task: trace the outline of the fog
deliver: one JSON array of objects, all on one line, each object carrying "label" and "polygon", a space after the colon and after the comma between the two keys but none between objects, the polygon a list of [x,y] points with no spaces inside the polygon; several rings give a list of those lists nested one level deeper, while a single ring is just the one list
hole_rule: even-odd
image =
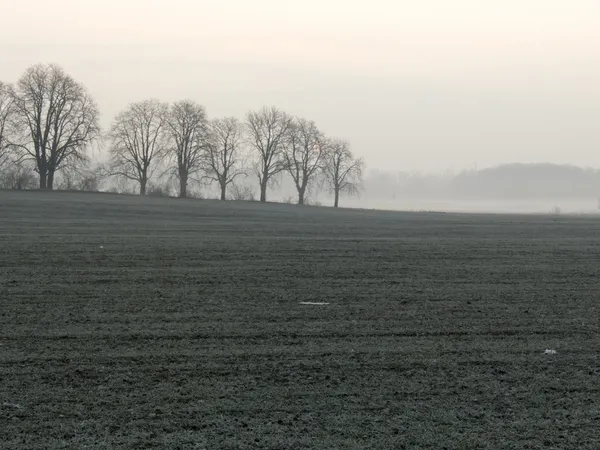
[{"label": "fog", "polygon": [[[359,196],[347,196],[342,199],[342,206],[353,208],[429,212],[503,213],[568,214],[600,215],[600,170],[586,169],[574,166],[550,164],[509,164],[486,169],[473,169],[454,173],[450,172],[440,173],[397,172],[373,169],[365,175],[364,188]],[[285,203],[296,203],[297,191],[290,177],[284,174],[279,176],[269,190],[268,200]],[[315,206],[331,206],[333,202],[331,193],[317,185],[308,192],[308,204]],[[195,185],[191,191],[206,198],[218,199],[218,188]],[[256,191],[256,180],[251,176],[240,181],[240,185],[249,187],[251,191]]]},{"label": "fog", "polygon": [[[600,58],[600,3],[595,0],[513,0],[486,2],[473,0],[373,1],[309,0],[302,2],[263,0],[127,0],[79,0],[33,1],[0,0],[4,18],[0,33],[0,80],[13,83],[27,66],[37,63],[56,63],[88,87],[101,108],[103,128],[107,128],[116,114],[132,102],[153,98],[169,101],[191,98],[205,106],[210,117],[232,116],[243,117],[248,110],[272,104],[290,113],[315,120],[326,134],[350,140],[354,154],[364,158],[368,169],[390,173],[452,174],[513,163],[551,163],[600,168]],[[414,195],[394,199],[374,198],[368,191],[352,204],[384,207],[387,203],[419,209],[437,208],[438,203],[425,204],[426,196]]]}]

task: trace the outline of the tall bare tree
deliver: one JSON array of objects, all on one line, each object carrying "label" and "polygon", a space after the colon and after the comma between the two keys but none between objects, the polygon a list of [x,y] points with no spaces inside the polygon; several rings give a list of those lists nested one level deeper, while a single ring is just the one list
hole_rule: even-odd
[{"label": "tall bare tree", "polygon": [[148,181],[152,176],[157,164],[167,153],[170,146],[170,137],[167,123],[169,106],[157,100],[147,100],[142,102],[132,103],[128,108],[117,115],[110,130],[110,141],[111,139],[109,169],[110,173],[139,183],[140,189],[140,195],[146,195]]},{"label": "tall bare tree", "polygon": [[210,130],[211,140],[204,153],[204,164],[205,178],[218,183],[220,188],[220,196],[221,200],[226,200],[227,192],[227,187],[234,182],[235,178],[245,173],[241,164],[242,162],[241,148],[243,135],[243,127],[240,121],[234,117],[226,117],[219,119],[214,119],[211,123]]},{"label": "tall bare tree", "polygon": [[8,158],[11,143],[9,135],[13,124],[15,108],[14,107],[14,102],[10,92],[9,86],[0,81],[0,169]]},{"label": "tall bare tree", "polygon": [[84,86],[77,82],[57,65],[38,65],[29,68],[18,81],[13,93],[13,98],[20,126],[27,131],[27,141],[18,145],[27,158],[35,162],[39,178],[40,189],[53,189],[54,177],[56,172],[65,167],[72,167],[87,160],[86,150],[89,145],[100,136],[99,113],[95,102]]},{"label": "tall bare tree", "polygon": [[202,167],[203,153],[207,146],[208,130],[208,122],[204,107],[192,101],[185,100],[173,104],[170,109],[167,123],[173,146],[171,153],[175,163],[174,170],[179,182],[179,196],[183,198],[187,197],[187,187],[190,176]]},{"label": "tall bare tree", "polygon": [[246,126],[248,134],[248,142],[257,154],[258,159],[255,165],[255,172],[258,178],[260,187],[260,202],[266,202],[266,192],[270,181],[278,174],[285,170],[285,162],[283,156],[283,152],[286,138],[292,122],[292,118],[284,112],[274,107],[265,107],[257,111],[252,111],[247,114],[246,119]]},{"label": "tall bare tree", "polygon": [[362,181],[364,169],[364,161],[360,158],[355,158],[352,153],[348,142],[343,140],[335,139],[329,142],[327,154],[323,166],[323,170],[330,188],[334,195],[334,207],[338,207],[340,194],[357,195],[360,191],[362,187]]},{"label": "tall bare tree", "polygon": [[313,183],[324,159],[326,154],[326,141],[324,136],[313,121],[309,121],[301,118],[296,118],[290,128],[284,154],[285,168],[290,174],[295,184],[298,194],[298,205],[304,205],[307,191]]}]

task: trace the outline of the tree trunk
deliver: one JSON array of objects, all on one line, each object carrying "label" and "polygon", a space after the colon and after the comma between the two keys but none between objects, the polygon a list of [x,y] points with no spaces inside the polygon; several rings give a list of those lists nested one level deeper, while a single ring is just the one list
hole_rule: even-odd
[{"label": "tree trunk", "polygon": [[335,191],[334,206],[336,209],[339,205],[339,189],[336,188]]},{"label": "tree trunk", "polygon": [[54,171],[49,169],[47,177],[47,182],[46,189],[49,190],[53,190],[54,175]]},{"label": "tree trunk", "polygon": [[142,178],[140,181],[140,195],[142,196],[146,195],[147,178]]},{"label": "tree trunk", "polygon": [[226,191],[227,185],[225,183],[221,183],[221,201],[225,201],[226,199]]},{"label": "tree trunk", "polygon": [[305,201],[305,188],[299,188],[298,191],[298,205],[304,205]]},{"label": "tree trunk", "polygon": [[44,170],[40,168],[39,173],[39,186],[40,190],[45,190],[47,187],[47,172]]},{"label": "tree trunk", "polygon": [[261,182],[260,187],[260,202],[264,203],[266,200],[267,183],[265,182]]},{"label": "tree trunk", "polygon": [[187,196],[187,176],[183,175],[180,174],[179,181],[180,179],[180,188],[179,197],[182,198],[186,198]]}]

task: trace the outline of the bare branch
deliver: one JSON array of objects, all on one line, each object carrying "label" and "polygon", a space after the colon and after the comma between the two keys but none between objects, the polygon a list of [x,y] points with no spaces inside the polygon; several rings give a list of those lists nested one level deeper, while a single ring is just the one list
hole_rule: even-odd
[{"label": "bare branch", "polygon": [[213,120],[210,125],[210,143],[203,154],[204,156],[204,168],[205,178],[218,183],[221,194],[221,200],[226,200],[226,195],[227,188],[239,175],[246,175],[241,163],[242,159],[241,149],[243,128],[241,123],[234,117],[228,117]]},{"label": "bare branch", "polygon": [[285,151],[283,155],[286,170],[290,173],[298,192],[298,204],[304,204],[307,192],[314,184],[315,178],[326,155],[326,141],[323,133],[319,130],[314,122],[299,118],[295,118],[289,129]]},{"label": "bare branch", "polygon": [[109,135],[111,141],[109,170],[112,175],[129,179],[138,182],[140,186],[140,194],[145,196],[148,180],[152,177],[154,165],[165,157],[170,147],[170,136],[167,123],[169,106],[156,100],[149,100],[131,104],[127,109],[118,114],[113,123]]},{"label": "bare branch", "polygon": [[257,156],[257,160],[255,166],[255,172],[259,180],[261,190],[260,201],[265,203],[266,199],[266,191],[269,183],[273,177],[285,170],[285,162],[283,156],[284,145],[290,128],[292,124],[292,118],[284,112],[274,107],[265,107],[258,111],[252,111],[247,114],[246,119],[247,140],[250,146],[254,149]]},{"label": "bare branch", "polygon": [[175,103],[170,109],[167,123],[172,145],[169,156],[173,159],[168,170],[178,178],[180,186],[180,197],[186,197],[188,181],[192,175],[202,169],[203,153],[207,147],[209,128],[204,107],[194,102],[186,100]]},{"label": "bare branch", "polygon": [[0,82],[0,168],[7,162],[12,150],[14,149],[13,140],[16,134],[15,109],[14,101],[12,97],[10,87],[2,82]]},{"label": "bare branch", "polygon": [[323,172],[329,185],[330,190],[334,195],[334,207],[338,207],[340,194],[354,195],[358,195],[362,189],[362,182],[365,164],[361,158],[357,159],[353,156],[348,142],[340,139],[334,139],[329,141],[327,153],[323,167]]},{"label": "bare branch", "polygon": [[40,188],[52,189],[55,173],[63,168],[74,166],[87,160],[86,150],[88,146],[100,137],[99,116],[98,109],[94,101],[83,85],[79,84],[56,65],[36,65],[29,68],[18,81],[12,95],[17,118],[16,128],[24,132],[21,139],[13,144],[15,149],[19,149],[26,158],[34,161],[40,178]]}]

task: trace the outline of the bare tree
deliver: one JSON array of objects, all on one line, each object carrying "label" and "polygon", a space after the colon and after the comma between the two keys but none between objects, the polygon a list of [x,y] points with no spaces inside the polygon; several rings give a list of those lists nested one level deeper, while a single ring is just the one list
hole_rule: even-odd
[{"label": "bare tree", "polygon": [[13,124],[15,108],[14,107],[14,102],[10,92],[9,86],[0,81],[0,168],[8,160],[9,152],[11,145],[9,135],[11,131]]},{"label": "bare tree", "polygon": [[246,119],[246,126],[248,133],[248,142],[256,152],[258,157],[255,167],[255,171],[259,181],[260,189],[260,202],[266,202],[266,193],[269,183],[276,175],[285,170],[285,163],[283,157],[283,151],[286,137],[292,122],[291,117],[284,112],[274,107],[265,107],[260,110],[248,112]]},{"label": "bare tree", "polygon": [[323,167],[323,171],[325,175],[331,191],[334,193],[334,207],[338,207],[340,194],[357,195],[360,191],[362,187],[362,180],[364,169],[364,161],[360,158],[356,159],[351,152],[348,141],[336,139],[330,141],[326,159]]},{"label": "bare tree", "polygon": [[175,161],[174,171],[179,183],[179,196],[184,199],[187,195],[187,187],[190,176],[201,168],[203,157],[203,152],[206,148],[208,131],[208,123],[204,107],[194,102],[186,100],[175,103],[170,109],[168,121],[169,134],[171,135],[173,146],[171,153]]},{"label": "bare tree", "polygon": [[205,178],[218,183],[220,188],[220,200],[226,200],[227,192],[227,187],[234,182],[235,178],[245,173],[241,164],[241,148],[243,133],[243,128],[241,123],[234,117],[228,117],[213,120],[210,125],[210,143],[207,147],[204,153],[204,162]]},{"label": "bare tree", "polygon": [[72,167],[86,160],[86,148],[100,136],[99,113],[95,102],[83,85],[77,82],[57,65],[39,65],[31,66],[22,76],[13,91],[13,99],[20,127],[25,130],[26,140],[17,146],[24,152],[25,157],[34,161],[39,178],[39,189],[53,189],[55,173],[64,167]]},{"label": "bare tree", "polygon": [[110,132],[111,141],[109,170],[110,174],[138,182],[140,187],[140,195],[145,195],[148,181],[152,176],[156,165],[166,154],[169,148],[169,135],[167,127],[168,112],[169,106],[157,100],[148,100],[141,102],[133,103],[125,110],[118,114],[113,123]]},{"label": "bare tree", "polygon": [[309,121],[300,118],[295,120],[290,128],[285,150],[284,154],[285,168],[290,174],[295,184],[298,194],[298,205],[304,205],[307,191],[310,187],[318,173],[326,153],[326,141],[324,136],[313,121]]}]

